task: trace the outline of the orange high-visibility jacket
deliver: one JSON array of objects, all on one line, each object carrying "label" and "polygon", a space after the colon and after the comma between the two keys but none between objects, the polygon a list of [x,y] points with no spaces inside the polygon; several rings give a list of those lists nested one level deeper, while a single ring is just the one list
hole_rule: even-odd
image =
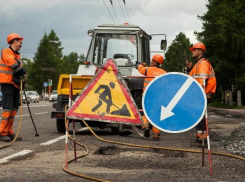
[{"label": "orange high-visibility jacket", "polygon": [[208,98],[210,98],[212,94],[214,94],[216,90],[216,79],[214,70],[209,61],[205,58],[202,58],[198,60],[198,61],[192,69],[189,75],[192,76],[204,87],[204,83],[202,78],[195,78],[195,76],[200,76],[205,77],[205,84],[206,84],[205,88],[205,92]]},{"label": "orange high-visibility jacket", "polygon": [[[160,68],[156,67],[144,67],[143,65],[139,65],[138,70],[140,73],[146,76],[157,76],[167,73],[166,71]],[[154,78],[145,78],[144,83],[144,85],[143,92],[147,86]]]},{"label": "orange high-visibility jacket", "polygon": [[12,84],[16,87],[19,88],[19,86],[20,80],[19,75],[22,76],[26,73],[21,66],[22,66],[20,59],[20,55],[18,52],[14,51],[10,48],[7,48],[3,50],[1,54],[0,65],[0,83],[3,83]]}]

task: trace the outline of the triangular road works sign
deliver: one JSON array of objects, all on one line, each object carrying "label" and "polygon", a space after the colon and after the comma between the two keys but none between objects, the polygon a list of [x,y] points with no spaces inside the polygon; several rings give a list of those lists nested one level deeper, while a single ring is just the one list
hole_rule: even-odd
[{"label": "triangular road works sign", "polygon": [[67,118],[80,120],[103,121],[101,122],[117,123],[141,125],[141,116],[135,103],[121,74],[118,70],[117,66],[113,59],[109,59],[96,74],[92,80],[86,86],[76,99],[72,106],[71,106],[67,112]]}]

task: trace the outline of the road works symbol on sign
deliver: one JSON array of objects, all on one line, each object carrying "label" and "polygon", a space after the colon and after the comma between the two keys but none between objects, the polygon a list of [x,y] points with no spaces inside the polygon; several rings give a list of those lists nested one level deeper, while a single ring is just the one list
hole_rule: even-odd
[{"label": "road works symbol on sign", "polygon": [[[106,113],[110,113],[110,114],[126,116],[131,116],[127,108],[126,104],[123,105],[121,109],[112,102],[111,92],[110,88],[113,89],[115,88],[115,83],[113,82],[111,82],[109,83],[110,87],[106,85],[101,85],[96,89],[95,93],[99,93],[100,96],[99,97],[98,103],[93,109],[92,107],[92,112],[96,111],[98,109],[102,106],[102,101],[106,103]],[[112,112],[110,112],[110,107],[114,105],[117,109],[119,109]],[[100,90],[102,90],[104,91],[100,93]]]},{"label": "road works symbol on sign", "polygon": [[129,91],[126,84],[118,71],[117,67],[113,60],[108,60],[96,74],[93,78],[79,95],[76,100],[67,113],[67,117],[73,119],[80,119],[97,121],[110,122],[118,122],[128,124],[133,124],[140,125],[141,121],[141,117],[139,112]]},{"label": "road works symbol on sign", "polygon": [[167,73],[156,78],[148,85],[144,93],[142,102],[143,106],[143,110],[148,120],[157,128],[163,131],[171,133],[179,133],[184,132],[189,130],[198,124],[201,120],[203,118],[206,107],[206,96],[204,90],[198,82],[193,78],[185,74],[181,73]]}]

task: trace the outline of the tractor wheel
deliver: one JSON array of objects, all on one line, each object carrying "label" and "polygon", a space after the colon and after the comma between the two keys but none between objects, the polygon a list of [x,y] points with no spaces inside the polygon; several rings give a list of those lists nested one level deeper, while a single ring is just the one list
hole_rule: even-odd
[{"label": "tractor wheel", "polygon": [[122,132],[123,126],[122,128],[122,124],[118,124],[118,126],[116,127],[111,127],[112,134],[117,135],[118,135]]},{"label": "tractor wheel", "polygon": [[138,109],[142,109],[142,92],[144,91],[140,90],[133,90],[133,97],[136,104],[138,108]]},{"label": "tractor wheel", "polygon": [[60,133],[65,133],[66,129],[65,124],[65,119],[57,119],[56,122],[57,131]]}]

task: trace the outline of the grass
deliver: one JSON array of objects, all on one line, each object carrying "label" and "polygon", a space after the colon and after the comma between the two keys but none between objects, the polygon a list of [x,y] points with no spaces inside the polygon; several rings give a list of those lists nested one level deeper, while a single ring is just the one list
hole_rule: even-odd
[{"label": "grass", "polygon": [[241,106],[231,105],[233,106],[228,105],[218,102],[213,102],[215,103],[211,103],[208,105],[219,108],[232,109],[245,109],[245,106]]}]

